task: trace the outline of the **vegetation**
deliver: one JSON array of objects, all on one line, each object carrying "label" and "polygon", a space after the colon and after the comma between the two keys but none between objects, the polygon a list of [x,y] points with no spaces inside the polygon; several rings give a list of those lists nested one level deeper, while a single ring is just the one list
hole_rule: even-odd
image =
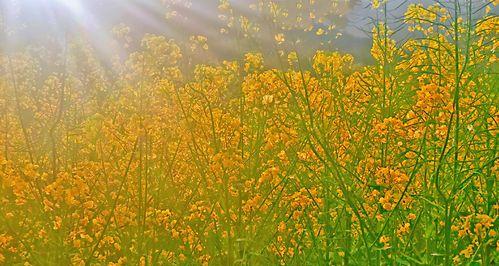
[{"label": "vegetation", "polygon": [[[194,35],[187,46],[161,35],[147,34],[135,47],[125,24],[114,29],[114,43],[105,44],[127,53],[109,54],[105,61],[84,38],[68,39],[60,49],[48,47],[0,53],[0,264],[11,265],[310,265],[449,265],[453,264],[492,265],[499,262],[498,213],[498,126],[499,120],[497,62],[499,19],[493,12],[498,0],[489,3],[462,1],[409,6],[402,19],[410,39],[396,41],[393,35],[400,30],[388,24],[386,1],[371,4],[378,15],[372,31],[372,64],[356,64],[353,56],[336,51],[317,50],[313,56],[305,56],[285,45],[294,26],[284,33],[274,32],[271,44],[277,63],[265,64],[267,53],[256,51],[243,54],[242,58],[207,64],[193,62],[197,52],[209,50],[209,39]],[[312,29],[303,27],[314,35],[326,34],[327,29]],[[230,10],[229,1],[221,1],[221,10]],[[286,10],[277,8],[274,17],[281,18]],[[271,16],[267,23],[283,26]],[[268,7],[278,7],[276,1],[268,1]],[[240,32],[255,30],[250,26]]]}]

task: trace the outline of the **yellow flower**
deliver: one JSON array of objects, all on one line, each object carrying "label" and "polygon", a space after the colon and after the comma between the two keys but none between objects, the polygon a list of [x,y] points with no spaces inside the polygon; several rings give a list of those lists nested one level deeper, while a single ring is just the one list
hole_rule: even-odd
[{"label": "yellow flower", "polygon": [[472,256],[473,252],[473,245],[471,244],[467,246],[464,250],[460,251],[460,255],[462,255],[466,257],[466,258],[470,258]]},{"label": "yellow flower", "polygon": [[273,95],[264,95],[262,100],[262,104],[265,105],[270,105],[273,101]]},{"label": "yellow flower", "polygon": [[382,248],[386,249],[390,248],[390,243],[389,245],[390,239],[390,237],[384,235],[380,237],[379,242],[385,246]]},{"label": "yellow flower", "polygon": [[62,225],[62,218],[60,216],[56,216],[54,222],[53,221],[54,226],[53,224],[53,229],[56,230],[60,229]]},{"label": "yellow flower", "polygon": [[279,223],[278,230],[280,232],[284,232],[286,229],[286,225],[284,221],[282,221]]},{"label": "yellow flower", "polygon": [[274,37],[276,41],[278,44],[282,44],[285,40],[285,37],[283,33],[279,33],[274,36]]}]

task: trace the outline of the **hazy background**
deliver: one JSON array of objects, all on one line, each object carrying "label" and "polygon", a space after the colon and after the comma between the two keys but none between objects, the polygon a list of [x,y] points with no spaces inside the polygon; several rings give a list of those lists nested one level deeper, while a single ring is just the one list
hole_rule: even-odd
[{"label": "hazy background", "polygon": [[[369,0],[339,0],[336,9],[325,16],[326,20],[321,22],[311,21],[313,29],[307,32],[297,29],[284,30],[287,40],[293,38],[300,39],[299,44],[276,46],[273,36],[283,30],[265,26],[263,19],[258,36],[250,38],[241,38],[240,33],[233,31],[228,34],[220,34],[220,30],[226,23],[220,19],[219,0],[191,0],[188,4],[184,4],[185,0],[87,0],[83,1],[49,0],[0,0],[2,12],[3,32],[1,37],[2,49],[12,51],[34,44],[55,45],[65,38],[80,37],[87,38],[101,53],[106,53],[112,38],[111,31],[117,25],[127,25],[130,29],[130,37],[135,40],[132,45],[138,45],[138,41],[147,33],[161,34],[181,42],[188,42],[189,36],[202,35],[208,37],[209,51],[203,56],[207,58],[233,58],[239,56],[245,52],[254,50],[272,53],[279,49],[288,50],[295,49],[304,54],[309,54],[318,49],[335,50],[351,53],[361,62],[368,61],[371,42],[368,32],[373,28],[372,20],[378,16],[383,16],[382,11],[372,9]],[[417,3],[432,4],[436,1],[390,0],[388,4],[388,18],[394,28],[399,26],[398,18],[402,16],[408,4]],[[236,20],[240,14],[257,20],[263,16],[247,8],[253,0],[230,0]],[[325,28],[332,24],[336,27],[325,35],[319,36],[315,32],[320,27]],[[298,1],[275,1],[280,5],[293,7]],[[401,31],[396,38],[404,39],[407,32]],[[332,1],[326,0],[322,9],[326,9]],[[320,0],[316,11],[321,12]],[[290,11],[291,18],[297,15]]]}]

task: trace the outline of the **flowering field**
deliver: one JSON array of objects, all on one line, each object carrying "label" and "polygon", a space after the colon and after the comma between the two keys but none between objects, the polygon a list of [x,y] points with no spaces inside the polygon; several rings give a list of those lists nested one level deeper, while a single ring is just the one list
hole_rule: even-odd
[{"label": "flowering field", "polygon": [[[341,34],[327,18],[349,7],[342,1],[218,1],[212,17],[219,22],[218,40],[199,34],[176,39],[167,34],[143,33],[138,39],[125,23],[115,26],[96,47],[94,32],[78,35],[67,31],[62,41],[0,49],[0,265],[439,265],[494,265],[499,263],[498,138],[499,109],[498,44],[499,18],[496,14],[498,1],[451,1],[404,5],[400,18],[390,17],[390,1],[375,1],[365,7],[372,14],[369,26],[370,57],[360,60],[334,47]],[[166,10],[163,18],[173,25],[188,24],[189,1],[169,0],[161,3]],[[6,18],[0,24],[4,43],[13,43],[12,22]],[[241,44],[238,53],[223,53],[227,39]],[[236,9],[236,5],[249,5],[250,13]],[[219,51],[212,52],[212,39]]]}]

